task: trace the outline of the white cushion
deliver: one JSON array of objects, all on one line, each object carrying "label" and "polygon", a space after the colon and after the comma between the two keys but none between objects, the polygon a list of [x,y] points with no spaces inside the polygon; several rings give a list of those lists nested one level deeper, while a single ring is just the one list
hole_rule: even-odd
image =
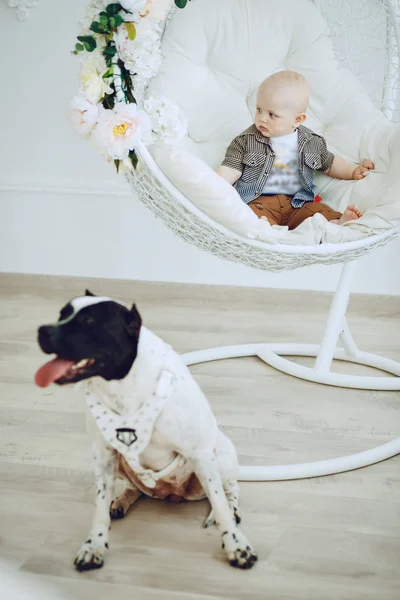
[{"label": "white cushion", "polygon": [[156,144],[148,148],[157,164],[179,190],[195,203],[204,213],[234,232],[248,238],[257,239],[271,243],[277,243],[287,231],[288,227],[270,226],[268,222],[259,219],[256,215],[241,199],[236,190],[213,170],[203,161],[184,149],[175,147]]},{"label": "white cushion", "polygon": [[[293,231],[288,231],[288,227],[276,225],[272,226],[267,222],[258,218],[254,212],[243,202],[235,189],[215,172],[203,161],[184,149],[156,144],[149,148],[152,156],[160,168],[179,189],[185,195],[201,210],[207,215],[234,232],[246,238],[255,239],[272,244],[280,243],[287,244],[312,245],[320,243],[325,235],[326,220],[321,215],[317,214],[303,222]],[[342,241],[335,238],[339,235],[333,230],[335,241]]]},{"label": "white cushion", "polygon": [[[218,221],[245,235],[258,238],[260,233],[252,230],[253,214],[236,193],[228,193],[226,186],[216,180],[197,159],[201,159],[214,170],[222,161],[227,147],[231,140],[252,123],[255,109],[256,90],[261,81],[271,73],[288,68],[302,73],[310,84],[311,96],[305,125],[325,136],[329,149],[355,164],[364,158],[372,158],[379,173],[372,173],[362,182],[337,181],[317,173],[316,182],[324,201],[340,210],[353,201],[363,210],[398,200],[392,196],[383,198],[383,189],[396,187],[384,179],[391,161],[388,140],[399,133],[373,105],[360,85],[350,72],[338,67],[326,25],[313,3],[307,0],[193,0],[182,10],[177,10],[167,29],[162,45],[163,61],[160,73],[151,83],[148,94],[157,95],[166,94],[170,100],[179,105],[187,117],[189,136],[182,144],[182,149],[190,152],[193,161],[185,154],[180,155],[190,176],[181,169],[181,180],[170,155],[162,158],[162,150],[158,151],[157,161],[178,188],[203,210],[205,206],[206,175],[211,178],[208,187],[214,190],[206,212]],[[200,170],[203,189],[199,190],[199,181],[194,182],[193,171],[196,167]],[[231,215],[225,215],[228,196]],[[244,226],[236,222],[237,218],[245,221]],[[397,185],[399,175],[392,173]],[[394,225],[400,211],[394,213]]]}]

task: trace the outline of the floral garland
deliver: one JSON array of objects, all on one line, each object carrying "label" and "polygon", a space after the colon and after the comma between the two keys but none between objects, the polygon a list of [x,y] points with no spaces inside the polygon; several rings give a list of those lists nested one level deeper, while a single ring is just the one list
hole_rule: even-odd
[{"label": "floral garland", "polygon": [[121,0],[117,3],[109,3],[105,0],[92,0],[87,9],[81,33],[75,46],[74,55],[83,54],[79,93],[70,102],[70,116],[75,129],[95,144],[108,161],[114,161],[117,171],[136,169],[138,161],[136,149],[140,141],[147,144],[157,141],[172,144],[181,140],[187,133],[186,121],[177,106],[172,104],[165,96],[157,98],[151,97],[144,101],[143,110],[138,108],[134,92],[135,87],[143,89],[152,77],[158,73],[161,62],[161,25],[175,5],[183,10],[189,0]]}]

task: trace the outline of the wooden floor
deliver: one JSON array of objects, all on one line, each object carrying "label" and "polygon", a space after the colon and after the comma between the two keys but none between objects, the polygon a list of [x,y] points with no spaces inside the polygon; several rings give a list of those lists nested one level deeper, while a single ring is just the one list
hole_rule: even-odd
[{"label": "wooden floor", "polygon": [[[89,287],[94,293],[136,302],[145,324],[181,352],[221,345],[266,341],[319,342],[331,297],[321,293],[47,277],[1,275],[0,280],[0,456],[0,558],[10,560],[19,573],[32,574],[36,583],[48,583],[71,600],[127,598],[146,600],[208,600],[224,598],[255,600],[400,600],[400,457],[357,471],[330,477],[296,481],[241,484],[241,505],[244,530],[259,552],[260,562],[249,572],[233,569],[224,561],[217,532],[200,527],[208,511],[207,502],[173,505],[142,498],[125,520],[113,524],[108,558],[103,569],[85,574],[75,573],[71,561],[90,528],[93,488],[89,463],[90,445],[85,429],[82,396],[71,388],[37,389],[33,382],[34,371],[45,361],[36,344],[36,328],[55,319],[62,304]],[[368,449],[400,435],[400,393],[348,390],[307,383],[277,372],[251,357],[194,366],[191,370],[209,398],[221,426],[235,443],[242,464],[277,464],[329,458]],[[351,301],[348,320],[360,348],[400,360],[400,297],[354,296]],[[359,368],[341,365],[347,373]]]}]

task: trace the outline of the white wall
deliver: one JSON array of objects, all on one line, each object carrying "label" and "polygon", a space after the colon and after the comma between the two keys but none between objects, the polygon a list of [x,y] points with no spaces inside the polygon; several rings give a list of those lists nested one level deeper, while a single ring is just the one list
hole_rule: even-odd
[{"label": "white wall", "polygon": [[[313,267],[277,274],[260,272],[215,258],[177,239],[132,196],[126,184],[89,144],[76,136],[66,119],[66,104],[78,87],[78,59],[70,54],[75,42],[77,22],[84,12],[85,0],[40,0],[28,21],[19,23],[13,10],[0,2],[0,21],[2,25],[0,49],[10,57],[3,67],[3,82],[7,83],[7,92],[3,89],[0,95],[1,134],[0,157],[0,270],[8,272],[37,273],[118,278],[325,290],[334,290],[340,267]],[[360,260],[353,291],[368,293],[400,294],[400,280],[397,261],[400,251],[400,240]]]}]

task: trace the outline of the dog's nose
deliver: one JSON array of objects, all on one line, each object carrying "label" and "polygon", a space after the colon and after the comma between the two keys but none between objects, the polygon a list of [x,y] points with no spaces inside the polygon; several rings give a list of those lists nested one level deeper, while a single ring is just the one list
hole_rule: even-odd
[{"label": "dog's nose", "polygon": [[46,326],[41,326],[38,330],[38,342],[40,347],[44,352],[49,354],[54,352],[54,340],[55,330],[54,326],[48,325],[44,325]]}]

